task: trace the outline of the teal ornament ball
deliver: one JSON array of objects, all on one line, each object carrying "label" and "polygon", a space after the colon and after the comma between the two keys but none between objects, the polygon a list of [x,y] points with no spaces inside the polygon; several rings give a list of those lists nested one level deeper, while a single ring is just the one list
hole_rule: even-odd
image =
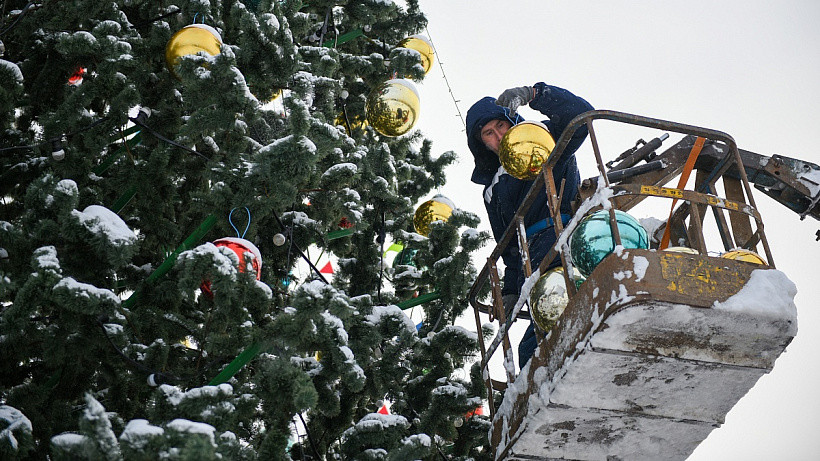
[{"label": "teal ornament ball", "polygon": [[393,268],[395,268],[399,265],[406,265],[416,267],[415,257],[418,251],[419,250],[413,249],[403,248],[396,256],[393,262]]},{"label": "teal ornament ball", "polygon": [[[588,277],[596,266],[607,256],[614,251],[615,242],[611,232],[609,220],[609,211],[601,210],[584,218],[572,234],[570,238],[570,252],[573,263],[584,277]],[[615,210],[616,218],[621,239],[622,245],[625,249],[648,249],[648,238],[645,230],[636,219],[627,213],[619,210]]]}]

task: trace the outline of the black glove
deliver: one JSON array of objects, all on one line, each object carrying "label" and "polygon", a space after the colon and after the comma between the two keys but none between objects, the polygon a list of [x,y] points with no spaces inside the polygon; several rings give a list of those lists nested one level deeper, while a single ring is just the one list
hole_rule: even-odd
[{"label": "black glove", "polygon": [[535,89],[530,86],[524,86],[507,89],[495,100],[497,105],[508,108],[511,117],[516,117],[517,109],[521,106],[529,103],[535,97]]}]

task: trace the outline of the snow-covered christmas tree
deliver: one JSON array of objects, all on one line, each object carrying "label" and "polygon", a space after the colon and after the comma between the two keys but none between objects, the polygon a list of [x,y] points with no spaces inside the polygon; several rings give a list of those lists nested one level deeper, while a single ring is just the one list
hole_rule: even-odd
[{"label": "snow-covered christmas tree", "polygon": [[[434,155],[432,143],[417,132],[388,137],[366,108],[369,94],[390,79],[423,80],[423,53],[402,45],[403,40],[423,31],[426,20],[414,0],[401,7],[386,0],[298,0],[40,1],[4,1],[0,29],[0,443],[2,459],[213,459],[376,459],[477,458],[487,456],[488,419],[475,411],[486,397],[480,373],[457,374],[477,352],[477,334],[452,325],[467,306],[466,293],[476,274],[469,257],[488,237],[474,230],[479,218],[456,208],[448,220],[432,222],[427,237],[413,231],[414,208],[445,182],[443,171],[456,157],[450,152]],[[310,246],[335,255],[339,269],[329,282],[303,251]],[[402,264],[385,265],[386,241],[404,245]],[[426,301],[420,326],[403,311],[415,297]],[[314,266],[309,275],[294,275],[297,264]]]}]

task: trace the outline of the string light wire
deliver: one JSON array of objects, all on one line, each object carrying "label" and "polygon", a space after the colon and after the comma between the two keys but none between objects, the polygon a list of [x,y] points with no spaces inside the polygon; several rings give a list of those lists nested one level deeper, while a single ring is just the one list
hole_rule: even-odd
[{"label": "string light wire", "polygon": [[466,130],[466,123],[458,105],[458,100],[456,99],[451,86],[444,70],[443,64],[439,53],[434,43],[426,25],[425,27],[425,31],[434,51],[438,57],[437,61],[441,70],[443,78],[450,94],[459,117],[461,121],[465,132]]}]

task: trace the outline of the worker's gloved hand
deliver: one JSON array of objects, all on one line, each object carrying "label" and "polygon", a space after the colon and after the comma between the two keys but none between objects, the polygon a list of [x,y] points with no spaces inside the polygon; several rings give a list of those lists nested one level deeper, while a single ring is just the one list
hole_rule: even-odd
[{"label": "worker's gloved hand", "polygon": [[497,105],[508,108],[510,117],[515,117],[520,106],[528,104],[535,97],[535,91],[533,87],[529,86],[524,86],[507,89],[495,100]]}]

